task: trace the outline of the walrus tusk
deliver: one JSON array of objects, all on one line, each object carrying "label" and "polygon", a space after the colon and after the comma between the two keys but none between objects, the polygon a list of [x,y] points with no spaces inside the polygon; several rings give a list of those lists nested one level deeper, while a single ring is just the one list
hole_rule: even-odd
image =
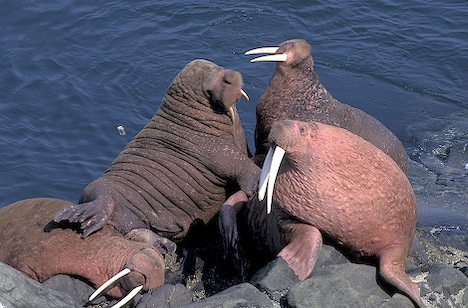
[{"label": "walrus tusk", "polygon": [[245,100],[248,101],[249,101],[249,97],[246,92],[242,89],[241,90],[242,98],[243,96]]},{"label": "walrus tusk", "polygon": [[230,116],[232,121],[234,122],[236,118],[236,111],[234,106],[232,106],[228,108],[228,112]]},{"label": "walrus tusk", "polygon": [[140,286],[136,287],[117,303],[113,306],[110,308],[119,308],[125,305],[139,293],[143,287],[141,284]]},{"label": "walrus tusk", "polygon": [[[93,300],[108,287],[118,280],[131,272],[131,270],[127,268],[126,268],[121,271],[112,277],[104,283],[97,289],[91,295],[88,300],[88,301],[92,301]],[[119,308],[126,304],[129,301],[139,293],[143,287],[142,285],[136,287],[129,293],[120,301],[115,305],[110,308]]]},{"label": "walrus tusk", "polygon": [[267,214],[270,214],[271,211],[272,201],[273,190],[277,175],[283,158],[285,153],[285,150],[278,146],[276,146],[272,159],[271,164],[269,175],[268,185],[267,190]]},{"label": "walrus tusk", "polygon": [[284,54],[276,54],[263,56],[255,58],[249,61],[252,63],[257,62],[268,61],[285,62],[287,59],[287,54],[283,53]]},{"label": "walrus tusk", "polygon": [[261,173],[259,183],[258,201],[262,201],[264,199],[266,192],[271,163],[272,156],[274,151],[273,148],[269,148],[269,150],[266,156]]},{"label": "walrus tusk", "polygon": [[259,47],[261,48],[257,48],[249,50],[245,52],[245,55],[260,54],[264,54],[262,53],[269,54],[275,54],[279,47]]}]

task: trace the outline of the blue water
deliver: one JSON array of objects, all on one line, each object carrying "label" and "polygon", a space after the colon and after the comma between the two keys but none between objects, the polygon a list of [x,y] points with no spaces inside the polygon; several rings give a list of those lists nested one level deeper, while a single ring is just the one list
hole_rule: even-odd
[{"label": "blue water", "polygon": [[[33,197],[55,197],[76,201],[83,187],[101,174],[116,156],[156,111],[167,87],[178,71],[194,58],[205,58],[242,73],[251,100],[249,104],[239,103],[239,109],[249,143],[253,149],[253,133],[255,125],[255,103],[268,83],[275,66],[269,63],[250,64],[243,52],[254,47],[276,45],[290,38],[304,38],[312,44],[316,70],[324,84],[337,99],[360,108],[377,117],[401,139],[414,159],[436,177],[447,169],[435,170],[430,148],[423,148],[429,138],[426,133],[439,133],[450,123],[466,123],[468,116],[468,1],[423,1],[419,0],[351,1],[271,1],[260,4],[250,1],[102,1],[67,0],[49,1],[2,0],[0,8],[0,207],[21,199]],[[458,162],[450,168],[455,184],[454,200],[449,198],[446,207],[456,211],[464,211],[467,176]],[[468,143],[468,131],[460,131],[456,140]],[[125,128],[127,134],[121,137],[116,128],[119,124]],[[431,201],[428,208],[439,206]]]}]

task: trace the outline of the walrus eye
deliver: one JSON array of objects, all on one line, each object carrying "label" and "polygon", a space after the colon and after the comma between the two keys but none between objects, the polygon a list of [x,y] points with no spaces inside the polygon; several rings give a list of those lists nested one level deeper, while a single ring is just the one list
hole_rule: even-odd
[{"label": "walrus eye", "polygon": [[306,134],[306,129],[304,127],[300,127],[300,134],[303,136],[307,135]]},{"label": "walrus eye", "polygon": [[223,77],[223,82],[224,82],[230,85],[231,84],[232,84],[228,79],[224,78]]}]

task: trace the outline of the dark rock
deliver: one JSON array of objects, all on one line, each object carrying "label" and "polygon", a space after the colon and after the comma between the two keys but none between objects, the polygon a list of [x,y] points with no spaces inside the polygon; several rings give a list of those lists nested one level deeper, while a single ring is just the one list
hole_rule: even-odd
[{"label": "dark rock", "polygon": [[[327,266],[314,272],[311,277],[297,284],[291,288],[287,297],[288,304],[292,307],[379,307],[391,297],[377,284],[376,277],[376,267],[362,264],[346,263],[344,264]],[[410,300],[407,307],[413,307]]]},{"label": "dark rock", "polygon": [[[86,304],[90,295],[94,292],[94,288],[82,280],[65,275],[60,274],[52,277],[47,280],[43,282],[43,287],[44,286],[62,293],[65,293],[69,295],[78,303],[82,305]],[[99,302],[106,299],[102,296],[95,300]]]},{"label": "dark rock", "polygon": [[314,270],[313,272],[323,267],[330,265],[334,265],[346,263],[349,263],[349,260],[340,252],[334,247],[330,245],[323,245],[318,259],[315,265]]},{"label": "dark rock", "polygon": [[221,307],[225,308],[244,307],[263,307],[261,308],[273,307],[273,303],[268,296],[260,291],[252,285],[248,283],[241,283],[243,284],[236,285],[214,295],[201,301],[187,305],[181,306],[185,308],[198,308]]},{"label": "dark rock", "polygon": [[22,273],[11,267],[3,263],[0,263],[0,305],[7,307],[80,307],[80,305],[76,302],[70,296],[48,288],[40,283],[27,277]]},{"label": "dark rock", "polygon": [[170,284],[166,284],[151,292],[144,294],[136,306],[136,308],[148,308],[152,307],[163,308],[180,307],[180,306],[188,304],[192,302],[190,292],[181,284],[172,285]]},{"label": "dark rock", "polygon": [[389,300],[383,303],[380,307],[383,308],[395,308],[408,307],[412,307],[414,306],[411,300],[407,297],[402,294],[398,293],[395,293]]},{"label": "dark rock", "polygon": [[252,278],[251,283],[261,290],[266,292],[272,298],[278,301],[286,294],[291,286],[299,281],[297,277],[294,273],[288,266],[286,262],[282,258],[278,257],[276,259],[269,263],[263,268],[258,271]]},{"label": "dark rock", "polygon": [[468,278],[460,271],[447,265],[438,263],[432,265],[429,271],[429,275],[427,278],[427,282],[430,288],[434,291],[448,295],[452,294],[453,295],[457,294],[461,289],[467,288],[468,284]]}]

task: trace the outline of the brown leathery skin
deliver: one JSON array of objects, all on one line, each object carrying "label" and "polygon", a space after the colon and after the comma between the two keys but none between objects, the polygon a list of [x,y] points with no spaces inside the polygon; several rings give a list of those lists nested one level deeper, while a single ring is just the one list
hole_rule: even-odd
[{"label": "brown leathery skin", "polygon": [[108,291],[108,295],[119,298],[133,288],[139,285],[143,285],[146,291],[158,287],[164,283],[164,272],[165,268],[163,256],[150,245],[126,239],[120,233],[110,226],[106,226],[98,232],[85,239],[81,238],[78,232],[70,228],[64,229],[51,221],[56,211],[70,203],[64,200],[44,198],[39,198],[19,201],[0,209],[0,261],[20,270],[33,279],[42,282],[57,274],[66,274],[82,278],[90,283],[96,288],[120,271],[126,267],[133,270],[115,286]]},{"label": "brown leathery skin", "polygon": [[320,122],[346,129],[370,142],[391,157],[406,174],[407,170],[407,155],[405,149],[397,137],[378,120],[361,110],[340,102],[333,97],[321,83],[318,76],[313,69],[313,60],[311,54],[311,47],[306,41],[299,39],[282,42],[276,54],[287,53],[287,62],[277,62],[275,73],[257,104],[257,123],[255,133],[256,155],[265,154],[268,149],[267,138],[272,125],[277,121],[285,119]]},{"label": "brown leathery skin", "polygon": [[238,72],[227,70],[207,60],[193,60],[174,79],[168,89],[159,110],[147,124],[122,151],[104,174],[85,188],[81,196],[79,206],[65,208],[54,217],[56,221],[67,220],[80,223],[84,237],[97,230],[105,224],[110,224],[124,234],[134,229],[146,228],[172,240],[178,241],[183,240],[194,220],[201,220],[205,223],[213,217],[226,198],[226,190],[229,183],[237,183],[240,188],[250,195],[255,191],[260,170],[248,157],[245,136],[235,106],[241,96],[242,77]]},{"label": "brown leathery skin", "polygon": [[305,279],[312,271],[322,243],[322,234],[329,238],[351,256],[366,260],[374,258],[378,260],[379,273],[383,280],[411,298],[416,305],[421,306],[418,287],[405,273],[406,259],[414,234],[416,223],[416,210],[415,199],[412,188],[406,176],[394,161],[370,143],[346,130],[317,122],[306,122],[285,120],[277,122],[273,127],[268,138],[270,144],[282,147],[286,152],[274,186],[272,213],[267,215],[265,209],[265,200],[260,203],[254,195],[245,206],[244,217],[250,233],[255,238],[255,242],[264,245],[272,254],[277,254],[287,262],[300,279]]}]

